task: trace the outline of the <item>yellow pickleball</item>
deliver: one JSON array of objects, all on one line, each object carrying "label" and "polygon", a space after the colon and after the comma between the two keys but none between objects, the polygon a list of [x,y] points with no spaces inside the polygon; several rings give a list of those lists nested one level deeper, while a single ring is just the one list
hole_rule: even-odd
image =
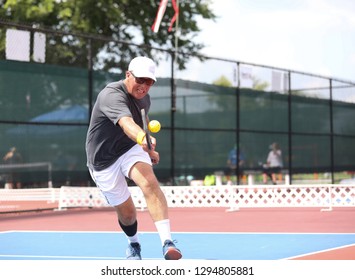
[{"label": "yellow pickleball", "polygon": [[150,132],[155,133],[159,132],[161,128],[161,126],[160,122],[156,120],[153,120],[149,122],[148,127]]}]

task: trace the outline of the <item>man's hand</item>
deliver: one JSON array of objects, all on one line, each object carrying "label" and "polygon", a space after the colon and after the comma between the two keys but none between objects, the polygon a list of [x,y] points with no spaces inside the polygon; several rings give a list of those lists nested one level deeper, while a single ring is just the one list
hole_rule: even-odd
[{"label": "man's hand", "polygon": [[160,160],[160,156],[159,153],[154,150],[151,150],[149,153],[149,155],[153,164],[154,165],[158,164]]},{"label": "man's hand", "polygon": [[[149,153],[150,151],[148,148],[147,139],[145,136],[143,140],[141,147],[142,145],[143,150]],[[155,150],[156,144],[156,139],[154,137],[150,136],[151,144],[151,151],[153,151]]]}]

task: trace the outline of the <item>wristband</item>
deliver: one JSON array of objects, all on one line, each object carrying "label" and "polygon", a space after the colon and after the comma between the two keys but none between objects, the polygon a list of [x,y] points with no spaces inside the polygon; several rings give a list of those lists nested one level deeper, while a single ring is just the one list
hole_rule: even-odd
[{"label": "wristband", "polygon": [[146,135],[144,132],[140,131],[137,135],[136,142],[140,145],[142,145],[143,141],[143,140]]}]

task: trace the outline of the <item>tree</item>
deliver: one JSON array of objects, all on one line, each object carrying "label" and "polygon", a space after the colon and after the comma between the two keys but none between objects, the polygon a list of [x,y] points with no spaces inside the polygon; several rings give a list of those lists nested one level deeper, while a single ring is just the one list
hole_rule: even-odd
[{"label": "tree", "polygon": [[231,82],[228,79],[228,78],[223,75],[212,83],[215,85],[227,87],[231,87],[233,86]]},{"label": "tree", "polygon": [[[261,81],[261,80],[254,76],[252,76],[253,83],[252,88],[252,89],[256,90],[263,91],[269,86],[269,83],[265,81]],[[228,87],[233,87],[233,86],[232,82],[228,80],[229,79],[224,76],[223,75],[212,83],[215,84],[213,85]]]},{"label": "tree", "polygon": [[[210,101],[216,103],[220,110],[227,111],[231,111],[235,110],[236,106],[236,101],[232,99],[235,98],[235,93],[236,93],[234,89],[232,89],[233,85],[232,82],[223,75],[212,83],[219,87],[215,89],[217,94],[209,96]],[[260,91],[264,91],[269,86],[268,82],[264,81],[264,82],[257,78],[258,77],[253,76],[252,78],[253,82],[252,89],[249,90],[257,92]],[[243,108],[255,108],[255,100],[249,99],[243,99]],[[250,89],[241,89],[241,93],[247,91]]]},{"label": "tree", "polygon": [[257,78],[258,77],[252,76],[253,83],[253,87],[252,88],[256,90],[263,91],[269,86],[269,83],[265,81],[264,82]]},{"label": "tree", "polygon": [[[124,0],[9,0],[0,2],[0,18],[19,23],[29,24],[33,27],[50,28],[57,31],[79,34],[94,34],[100,36],[91,46],[91,51],[93,55],[96,69],[108,70],[114,68],[126,69],[129,60],[136,55],[145,55],[155,57],[154,52],[150,47],[159,47],[173,51],[175,44],[175,32],[167,32],[170,21],[174,14],[171,2],[169,2],[158,33],[154,33],[151,29],[160,1]],[[184,69],[190,54],[197,54],[205,45],[194,40],[201,30],[196,21],[200,18],[215,20],[216,16],[209,8],[210,0],[191,0],[189,1],[180,1],[179,32],[178,45],[179,49],[178,60],[179,68]],[[51,36],[47,39],[47,43],[50,47],[46,56],[53,63],[57,62],[63,65],[75,65],[86,66],[88,53],[88,39],[84,37],[68,35],[62,36]],[[101,40],[103,36],[113,40]],[[163,55],[159,55],[159,59],[165,59]]]}]

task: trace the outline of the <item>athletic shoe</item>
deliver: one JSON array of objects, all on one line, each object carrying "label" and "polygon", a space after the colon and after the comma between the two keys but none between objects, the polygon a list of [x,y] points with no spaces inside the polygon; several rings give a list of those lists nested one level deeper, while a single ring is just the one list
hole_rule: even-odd
[{"label": "athletic shoe", "polygon": [[169,240],[167,240],[164,242],[163,249],[163,255],[166,260],[179,260],[182,256],[182,255],[179,249],[177,249],[173,241]]},{"label": "athletic shoe", "polygon": [[126,258],[129,260],[141,260],[141,247],[139,243],[135,242],[134,243],[130,243],[127,249],[126,250]]}]

